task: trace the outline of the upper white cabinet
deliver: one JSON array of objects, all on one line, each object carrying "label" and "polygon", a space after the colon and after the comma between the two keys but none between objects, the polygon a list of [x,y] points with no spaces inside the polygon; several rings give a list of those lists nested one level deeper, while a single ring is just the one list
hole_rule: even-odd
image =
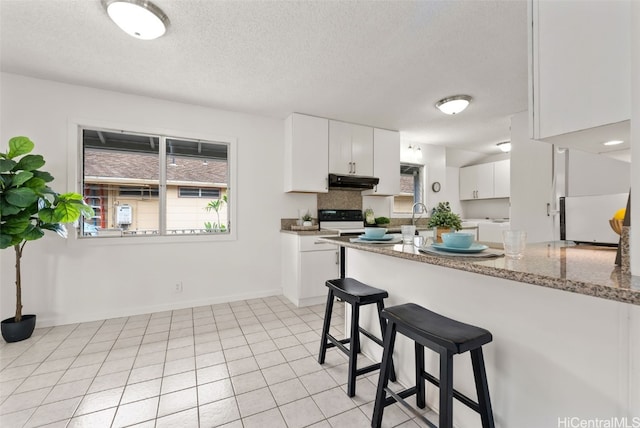
[{"label": "upper white cabinet", "polygon": [[487,163],[460,168],[459,182],[460,198],[462,200],[479,199],[492,198],[494,194],[494,171],[492,163]]},{"label": "upper white cabinet", "polygon": [[[607,125],[616,130],[621,127],[613,125],[630,119],[631,103],[630,77],[631,1],[554,1],[530,0],[530,47],[531,51],[530,84],[530,135],[532,139],[548,139],[554,143],[552,137]],[[588,138],[588,134],[579,136],[581,140]],[[566,140],[570,141],[571,135],[566,135]]]},{"label": "upper white cabinet", "polygon": [[460,168],[459,173],[459,186],[460,200],[486,199],[493,198],[506,198],[510,197],[510,160],[504,160]]},{"label": "upper white cabinet", "polygon": [[328,175],[329,123],[328,119],[294,113],[285,120],[285,192],[304,192],[325,193],[329,191],[327,181]]},{"label": "upper white cabinet", "polygon": [[393,131],[374,128],[373,133],[374,142],[373,175],[379,178],[379,183],[374,189],[363,191],[362,195],[372,195],[383,196],[396,195],[400,193],[400,133],[397,131]]},{"label": "upper white cabinet", "polygon": [[329,122],[329,172],[337,174],[349,174],[367,176],[373,176],[374,150],[374,145],[373,128],[364,126],[331,120]]},{"label": "upper white cabinet", "polygon": [[493,163],[494,167],[494,198],[506,198],[510,197],[510,160],[501,160]]}]

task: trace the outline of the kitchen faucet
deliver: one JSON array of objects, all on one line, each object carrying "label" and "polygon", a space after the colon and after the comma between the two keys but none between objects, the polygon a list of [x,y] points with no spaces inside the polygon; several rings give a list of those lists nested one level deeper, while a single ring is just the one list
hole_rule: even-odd
[{"label": "kitchen faucet", "polygon": [[415,208],[419,206],[422,207],[422,212],[426,213],[428,216],[428,209],[424,203],[420,202],[417,202],[413,204],[412,209],[412,225],[416,226],[415,225]]}]

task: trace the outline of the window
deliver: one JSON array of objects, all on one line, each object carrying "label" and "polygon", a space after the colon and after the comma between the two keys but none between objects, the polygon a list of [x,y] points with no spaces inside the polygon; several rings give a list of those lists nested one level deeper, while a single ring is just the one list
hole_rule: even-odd
[{"label": "window", "polygon": [[121,186],[118,193],[121,197],[146,198],[155,198],[159,197],[159,188],[156,186]]},{"label": "window", "polygon": [[229,143],[184,139],[172,136],[143,134],[103,129],[83,128],[81,133],[82,145],[82,185],[86,201],[96,209],[94,218],[84,220],[80,236],[87,238],[110,236],[170,236],[192,234],[230,233],[229,182]]},{"label": "window", "polygon": [[424,187],[423,183],[425,174],[423,165],[409,164],[400,164],[400,194],[394,197],[394,213],[412,214],[412,205],[417,202],[424,202]]},{"label": "window", "polygon": [[220,198],[220,189],[216,188],[206,188],[184,187],[178,187],[178,196],[181,197],[206,198],[213,198],[217,199]]}]

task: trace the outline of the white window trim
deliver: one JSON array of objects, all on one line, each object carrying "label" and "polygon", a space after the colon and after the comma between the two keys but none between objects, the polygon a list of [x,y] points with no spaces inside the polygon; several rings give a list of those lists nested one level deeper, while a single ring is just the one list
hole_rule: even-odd
[{"label": "white window trim", "polygon": [[[402,164],[417,166],[422,169],[422,175],[423,197],[423,201],[429,210],[432,208],[428,205],[429,197],[429,189],[427,188],[428,178],[428,165],[409,162],[399,162]],[[398,212],[393,211],[395,205],[393,200],[391,200],[391,204],[392,216],[396,218],[412,218],[412,213]],[[424,217],[427,215],[423,214],[421,215]]]},{"label": "white window trim", "polygon": [[[231,226],[229,233],[188,235],[163,235],[109,237],[90,239],[80,238],[77,233],[70,231],[67,241],[70,245],[106,246],[117,245],[154,244],[178,244],[188,242],[209,242],[234,241],[238,240],[237,201],[233,190],[237,188],[237,171],[238,167],[237,156],[237,138],[223,135],[171,129],[133,124],[117,123],[85,118],[73,118],[68,121],[67,142],[67,188],[82,194],[82,178],[79,167],[82,161],[82,143],[81,134],[83,128],[88,128],[112,130],[120,130],[124,132],[162,135],[185,139],[199,140],[224,143],[228,144],[228,158],[229,168],[227,194],[229,194],[228,213],[228,221]],[[73,228],[69,224],[69,229]]]}]

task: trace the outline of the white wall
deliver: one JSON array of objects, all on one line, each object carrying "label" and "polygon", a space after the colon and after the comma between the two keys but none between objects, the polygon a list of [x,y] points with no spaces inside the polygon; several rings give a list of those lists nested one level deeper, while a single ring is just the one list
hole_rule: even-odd
[{"label": "white wall", "polygon": [[[23,260],[23,293],[24,313],[38,313],[39,326],[100,319],[281,293],[279,228],[281,217],[296,217],[298,207],[315,205],[315,196],[284,194],[282,185],[284,126],[283,120],[267,118],[52,82],[3,73],[1,79],[0,137],[4,148],[13,135],[27,135],[36,143],[36,151],[47,159],[46,169],[56,177],[52,187],[58,191],[77,190],[68,188],[75,178],[68,172],[74,170],[69,123],[79,119],[120,124],[126,130],[155,128],[175,131],[186,137],[193,135],[222,135],[237,139],[237,240],[226,242],[189,242],[154,244],[151,240],[90,242],[72,239],[64,240],[52,235],[26,245]],[[14,309],[14,251],[0,251],[0,313],[3,318],[12,316]],[[177,281],[183,282],[184,292],[177,294],[172,291]]]},{"label": "white wall", "polygon": [[[632,159],[636,159],[635,166],[632,162],[631,173],[631,177],[632,189],[638,189],[640,186],[640,167],[638,161],[640,158],[640,126],[640,2],[632,2],[632,29],[631,46],[632,50],[631,57],[631,118],[631,153]],[[631,249],[631,272],[635,275],[640,275],[640,227],[631,227],[630,237]],[[631,224],[636,225],[640,224],[640,198],[638,198],[637,193],[632,190],[632,194]]]}]

